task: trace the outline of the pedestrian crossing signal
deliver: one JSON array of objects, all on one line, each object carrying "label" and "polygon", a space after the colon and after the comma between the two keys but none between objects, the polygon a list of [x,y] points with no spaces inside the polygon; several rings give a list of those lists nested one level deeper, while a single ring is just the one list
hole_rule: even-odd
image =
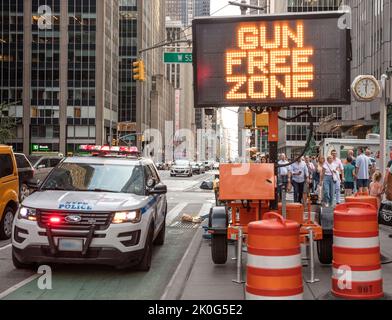
[{"label": "pedestrian crossing signal", "polygon": [[142,60],[138,60],[133,63],[133,79],[136,81],[144,81],[146,80],[145,75],[145,66],[143,61]]}]

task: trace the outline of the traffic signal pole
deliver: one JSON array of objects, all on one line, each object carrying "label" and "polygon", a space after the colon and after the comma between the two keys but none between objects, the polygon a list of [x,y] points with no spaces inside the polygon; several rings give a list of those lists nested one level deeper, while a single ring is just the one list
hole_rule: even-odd
[{"label": "traffic signal pole", "polygon": [[[279,116],[280,108],[272,108],[269,113],[269,124],[268,139],[269,149],[270,163],[275,164],[275,177],[278,177],[278,152],[279,130]],[[276,186],[275,191],[275,200],[271,202],[271,210],[278,210],[278,190]]]}]

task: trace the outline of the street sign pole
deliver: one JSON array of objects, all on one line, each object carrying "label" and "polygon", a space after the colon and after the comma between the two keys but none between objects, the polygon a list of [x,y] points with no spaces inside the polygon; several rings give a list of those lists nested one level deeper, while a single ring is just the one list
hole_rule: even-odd
[{"label": "street sign pole", "polygon": [[381,77],[382,94],[380,104],[380,170],[383,175],[386,173],[386,168],[387,138],[387,84],[389,76],[384,73]]}]

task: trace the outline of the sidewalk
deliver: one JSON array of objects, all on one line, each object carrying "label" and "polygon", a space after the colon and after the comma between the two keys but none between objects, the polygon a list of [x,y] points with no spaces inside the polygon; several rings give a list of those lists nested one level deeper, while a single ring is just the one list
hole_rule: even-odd
[{"label": "sidewalk", "polygon": [[[187,270],[189,275],[180,296],[182,300],[245,300],[245,285],[240,285],[231,281],[236,278],[236,261],[232,260],[234,256],[234,246],[229,244],[228,261],[226,265],[218,266],[213,264],[211,257],[210,241],[200,237],[196,240],[199,242],[199,248],[195,255],[191,270]],[[304,300],[332,299],[329,295],[331,288],[331,266],[324,266],[319,264],[316,253],[315,271],[316,277],[321,281],[313,284],[305,283],[310,277],[310,267],[303,267],[304,287]],[[382,251],[383,255],[388,256],[392,259],[392,240],[388,236],[392,231],[381,226],[380,232],[380,236]],[[392,264],[385,264],[383,268],[384,291],[389,297],[392,292]],[[243,280],[246,280],[245,269],[246,271],[246,253],[244,253],[243,274]],[[315,245],[315,253],[317,250]]]}]

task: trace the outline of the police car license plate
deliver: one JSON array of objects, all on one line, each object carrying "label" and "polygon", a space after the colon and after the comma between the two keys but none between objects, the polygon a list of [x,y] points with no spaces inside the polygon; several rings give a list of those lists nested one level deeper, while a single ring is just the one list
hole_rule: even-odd
[{"label": "police car license plate", "polygon": [[83,251],[83,247],[84,243],[83,239],[70,239],[60,238],[59,241],[58,245],[58,249],[61,251],[66,251],[79,252]]}]

